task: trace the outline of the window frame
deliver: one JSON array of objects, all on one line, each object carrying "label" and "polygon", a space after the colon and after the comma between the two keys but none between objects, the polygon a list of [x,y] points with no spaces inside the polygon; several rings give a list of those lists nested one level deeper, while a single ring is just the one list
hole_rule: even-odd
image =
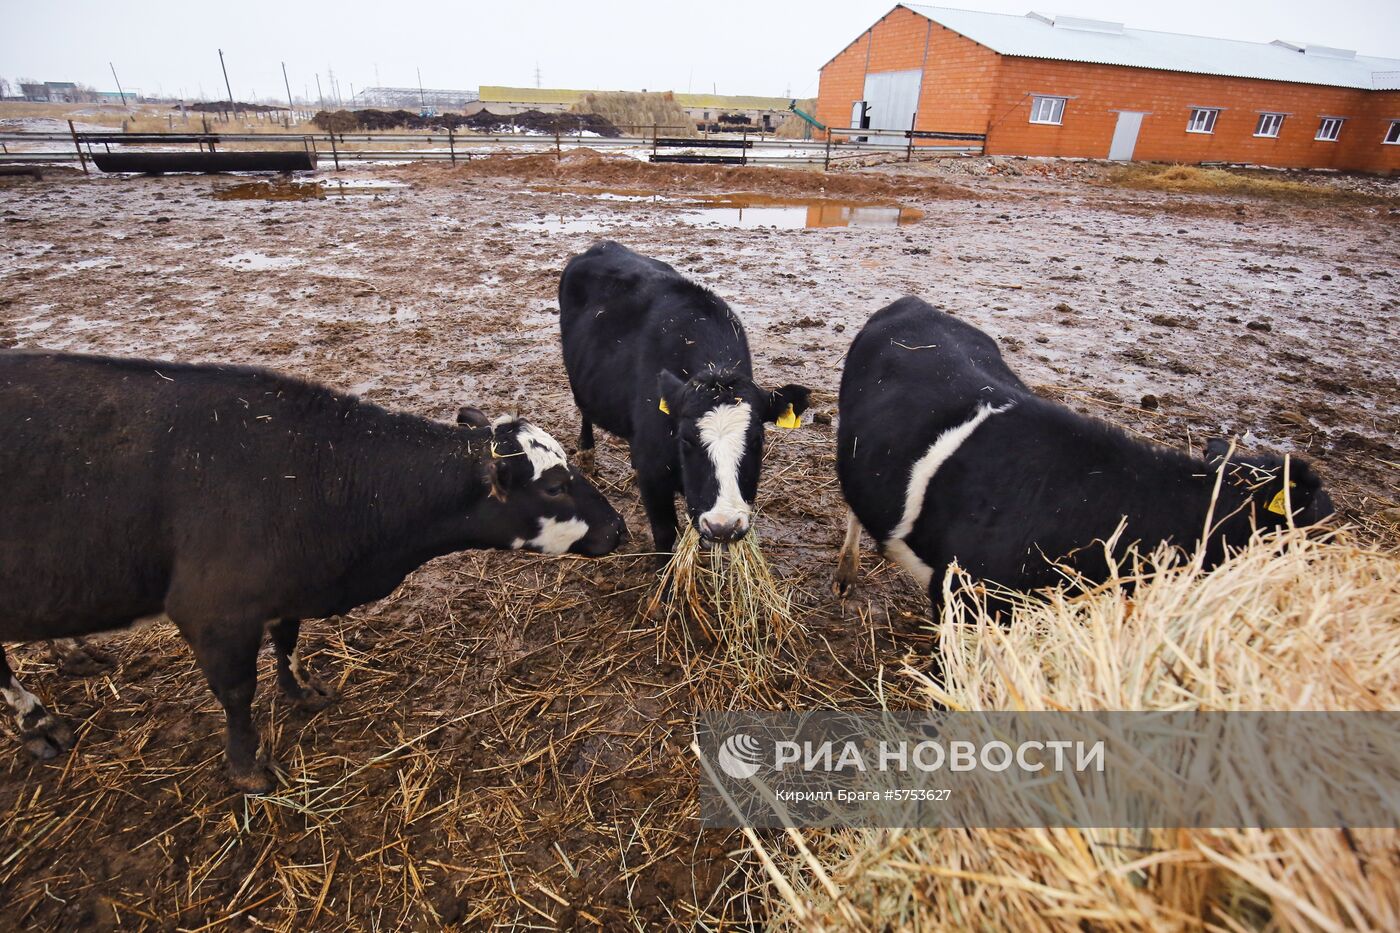
[{"label": "window frame", "polygon": [[[1320,141],[1335,142],[1339,140],[1340,132],[1347,118],[1339,117],[1335,117],[1325,116],[1320,118],[1318,128],[1315,134],[1314,141]],[[1331,136],[1324,135],[1324,131],[1330,124],[1335,126]]]},{"label": "window frame", "polygon": [[[1200,107],[1192,107],[1187,127],[1185,132],[1201,135],[1213,135],[1222,108]],[[1208,114],[1207,126],[1203,129],[1197,127],[1198,121],[1197,114]]]},{"label": "window frame", "polygon": [[[1063,125],[1063,119],[1068,97],[1051,95],[1032,95],[1032,101],[1029,122],[1036,125]],[[1037,116],[1045,102],[1055,102],[1059,106],[1052,106],[1052,119],[1042,119]]]},{"label": "window frame", "polygon": [[[1275,139],[1280,136],[1282,127],[1288,114],[1281,112],[1264,111],[1259,113],[1254,134],[1255,138],[1270,138]],[[1272,119],[1272,132],[1266,132],[1266,122]]]},{"label": "window frame", "polygon": [[1386,145],[1400,145],[1400,119],[1396,119],[1390,121],[1382,142]]}]

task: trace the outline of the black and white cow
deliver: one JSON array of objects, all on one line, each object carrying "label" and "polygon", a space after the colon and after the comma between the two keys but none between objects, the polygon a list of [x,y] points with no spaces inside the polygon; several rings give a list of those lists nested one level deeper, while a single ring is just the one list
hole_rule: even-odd
[{"label": "black and white cow", "polygon": [[1201,541],[1218,478],[1221,484],[1204,556],[1210,566],[1248,540],[1254,528],[1286,524],[1285,502],[1299,525],[1315,523],[1333,512],[1331,501],[1310,465],[1295,458],[1231,456],[1226,465],[1227,442],[1211,440],[1204,460],[1131,438],[1118,429],[1037,396],[1007,367],[992,337],[914,297],[905,297],[874,314],[854,340],[846,358],[839,396],[838,475],[852,513],[836,579],[839,591],[855,582],[860,526],[864,526],[887,556],[927,588],[937,615],[944,572],[953,560],[974,577],[1020,591],[1051,585],[1061,579],[1056,562],[1099,580],[1109,573],[1102,545],[1126,519],[1125,544],[1136,542],[1146,551],[1165,541],[1190,550]]},{"label": "black and white cow", "polygon": [[[301,668],[296,651],[300,619],[334,616],[391,593],[407,574],[433,557],[462,549],[495,548],[603,556],[617,546],[625,531],[621,518],[592,484],[569,466],[558,442],[527,421],[503,418],[491,423],[477,409],[461,409],[456,426],[389,411],[324,387],[253,368],[183,364],[42,352],[0,351],[0,642],[63,639],[116,628],[164,612],[178,626],[227,715],[227,759],[234,783],[246,791],[266,791],[272,782],[256,761],[258,738],[250,712],[256,684],[256,656],[268,630],[276,650],[279,687],[293,699],[319,705],[326,694]],[[73,734],[16,681],[0,648],[0,690],[18,723],[22,743],[37,757],[52,757],[72,746]]]},{"label": "black and white cow", "polygon": [[749,348],[741,321],[721,298],[685,278],[669,265],[641,255],[607,240],[572,258],[562,274],[559,291],[563,356],[581,418],[580,452],[594,448],[593,424],[628,440],[655,546],[661,552],[673,551],[677,534],[674,496],[682,491],[691,521],[702,536],[714,542],[733,542],[748,532],[761,466],[765,422],[795,428],[808,403],[809,389],[790,384],[769,392],[754,383]]}]

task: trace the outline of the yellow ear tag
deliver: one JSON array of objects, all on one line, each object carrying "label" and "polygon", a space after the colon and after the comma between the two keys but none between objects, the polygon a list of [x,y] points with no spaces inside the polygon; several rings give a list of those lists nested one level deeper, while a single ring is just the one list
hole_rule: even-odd
[{"label": "yellow ear tag", "polygon": [[[1287,514],[1285,502],[1285,491],[1281,488],[1276,495],[1267,506],[1267,510],[1271,512],[1282,516]],[[1290,488],[1295,487],[1297,483],[1289,483]]]},{"label": "yellow ear tag", "polygon": [[672,414],[664,397],[659,399],[658,409],[663,413],[668,415]]},{"label": "yellow ear tag", "polygon": [[801,419],[794,412],[793,407],[790,403],[780,416],[775,421],[776,426],[785,429],[795,429],[801,426]]}]

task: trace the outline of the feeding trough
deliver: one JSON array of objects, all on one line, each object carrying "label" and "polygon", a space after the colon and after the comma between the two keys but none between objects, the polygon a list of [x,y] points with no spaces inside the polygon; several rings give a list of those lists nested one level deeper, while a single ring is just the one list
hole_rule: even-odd
[{"label": "feeding trough", "polygon": [[[103,172],[156,174],[176,172],[207,173],[265,171],[285,172],[314,170],[317,165],[317,154],[312,136],[302,137],[302,148],[272,150],[218,149],[221,140],[218,134],[196,134],[182,135],[125,133],[121,134],[77,134],[77,138],[86,146],[86,156]],[[182,150],[127,148],[152,143],[167,146],[171,144],[196,144],[196,150]],[[112,152],[112,145],[122,147]]]}]

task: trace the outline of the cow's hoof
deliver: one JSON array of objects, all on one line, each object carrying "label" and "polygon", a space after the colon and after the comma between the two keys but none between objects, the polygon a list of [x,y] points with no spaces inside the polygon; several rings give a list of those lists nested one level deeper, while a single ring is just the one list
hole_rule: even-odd
[{"label": "cow's hoof", "polygon": [[71,728],[62,720],[51,715],[46,715],[41,719],[24,729],[21,736],[21,741],[26,750],[35,758],[41,760],[52,760],[72,748],[75,740]]},{"label": "cow's hoof", "polygon": [[229,770],[229,780],[237,790],[245,794],[265,794],[275,789],[276,783],[268,769],[256,765],[246,770]]},{"label": "cow's hoof", "polygon": [[839,569],[833,580],[832,586],[832,590],[835,596],[844,600],[856,587],[857,583],[856,575],[852,573],[847,573]]},{"label": "cow's hoof", "polygon": [[596,471],[596,448],[589,448],[589,449],[577,451],[574,457],[574,465],[581,471],[591,474]]},{"label": "cow's hoof", "polygon": [[63,655],[58,662],[57,669],[60,674],[70,677],[89,677],[109,671],[113,666],[113,659],[105,653],[84,647],[76,649]]},{"label": "cow's hoof", "polygon": [[295,690],[288,693],[289,698],[298,708],[309,711],[317,711],[327,708],[336,698],[335,691],[325,686],[318,678],[307,677],[302,683],[298,684]]}]

